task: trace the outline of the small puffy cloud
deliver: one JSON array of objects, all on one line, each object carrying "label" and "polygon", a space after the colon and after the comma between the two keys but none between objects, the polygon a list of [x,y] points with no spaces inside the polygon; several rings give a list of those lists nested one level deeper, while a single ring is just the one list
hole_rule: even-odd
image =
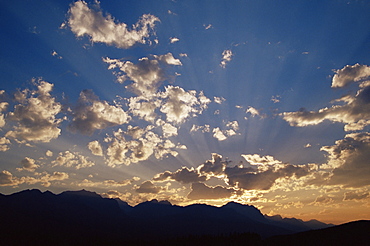
[{"label": "small puffy cloud", "polygon": [[281,164],[281,161],[277,160],[275,160],[273,156],[265,155],[266,156],[261,156],[257,154],[243,154],[241,155],[249,164],[254,165],[268,165]]},{"label": "small puffy cloud", "polygon": [[20,165],[23,167],[19,170],[26,170],[32,172],[33,172],[40,166],[36,164],[34,159],[27,157],[25,157],[20,163]]},{"label": "small puffy cloud", "polygon": [[168,123],[164,123],[162,126],[163,136],[166,138],[173,136],[177,136],[178,132],[177,133],[177,128]]},{"label": "small puffy cloud", "polygon": [[205,25],[207,24],[203,24],[203,27],[207,30],[213,27],[211,24]]},{"label": "small puffy cloud", "polygon": [[10,112],[8,118],[16,122],[17,126],[14,126],[14,130],[8,131],[5,136],[8,137],[13,138],[21,142],[29,141],[30,142],[49,142],[59,136],[61,131],[59,124],[64,120],[56,118],[62,109],[62,105],[56,101],[50,94],[53,88],[53,84],[41,80],[34,81],[37,86],[37,90],[28,90],[18,91],[14,96],[15,98],[20,104],[15,105],[13,112]]},{"label": "small puffy cloud", "polygon": [[153,29],[156,22],[161,21],[156,17],[149,14],[144,14],[139,20],[139,21],[130,28],[124,23],[119,23],[109,14],[104,16],[98,4],[94,8],[90,8],[86,2],[82,1],[77,1],[72,4],[69,10],[68,24],[72,31],[77,37],[88,36],[92,42],[99,42],[125,49],[129,48],[138,43],[145,44]]},{"label": "small puffy cloud", "polygon": [[170,43],[174,43],[180,41],[180,39],[176,37],[172,37],[171,39],[170,37]]},{"label": "small puffy cloud", "polygon": [[[151,131],[152,127],[147,127],[146,129],[142,129],[140,135],[137,135],[138,139],[132,139],[130,140],[125,138],[125,132],[119,129],[117,132],[114,132],[114,138],[107,138],[105,142],[110,142],[106,152],[107,154],[106,161],[109,166],[114,166],[123,164],[128,165],[142,161],[147,160],[150,156],[154,155],[155,159],[161,159],[170,155],[176,156],[177,152],[175,151],[176,145],[171,142],[170,140],[162,138],[153,132]],[[140,132],[136,128],[136,133]],[[130,128],[128,131],[132,130],[134,128]]]},{"label": "small puffy cloud", "polygon": [[332,169],[328,184],[335,185],[342,185],[346,187],[362,187],[370,185],[370,168],[369,164],[370,154],[370,133],[366,132],[361,133],[355,133],[347,134],[344,139],[339,140],[335,142],[335,145],[331,146],[324,146],[321,150],[328,152],[328,162],[326,166],[323,166],[327,169]]},{"label": "small puffy cloud", "polygon": [[19,180],[14,177],[13,176],[9,171],[3,170],[4,171],[0,172],[0,186],[15,186],[19,184],[20,183]]},{"label": "small puffy cloud", "polygon": [[63,57],[58,54],[54,49],[51,53],[51,55],[59,59],[63,59]]},{"label": "small puffy cloud", "polygon": [[103,156],[103,151],[102,147],[98,141],[96,140],[94,141],[89,142],[88,147],[90,151],[91,151],[93,155],[99,156]]},{"label": "small puffy cloud", "polygon": [[138,193],[146,193],[157,194],[163,189],[160,187],[156,186],[150,181],[146,181],[140,185],[135,191]]},{"label": "small puffy cloud", "polygon": [[193,125],[190,131],[190,132],[199,131],[199,130],[203,132],[203,133],[206,132],[211,132],[211,130],[210,125],[206,124],[203,126],[201,126]]},{"label": "small puffy cloud", "polygon": [[45,155],[49,157],[53,156],[53,152],[49,150],[47,150],[45,154]]},{"label": "small puffy cloud", "polygon": [[184,89],[177,86],[167,86],[164,92],[160,93],[161,97],[163,100],[160,111],[166,115],[166,119],[171,122],[177,123],[181,123],[190,116],[194,116],[201,113],[207,106],[211,102],[208,98],[204,96],[202,92],[197,95],[195,91],[185,91]]},{"label": "small puffy cloud", "polygon": [[160,107],[161,101],[156,98],[153,98],[149,100],[147,98],[138,96],[140,97],[131,97],[128,104],[130,112],[135,116],[136,116],[149,122],[154,122],[155,120],[158,116],[156,112],[155,113],[156,109]]},{"label": "small puffy cloud", "polygon": [[10,140],[5,137],[1,137],[0,140],[0,150],[1,152],[5,152],[5,151],[9,150]]},{"label": "small puffy cloud", "polygon": [[76,152],[73,153],[69,151],[64,151],[66,152],[60,152],[57,158],[53,161],[52,162],[53,166],[59,166],[72,167],[76,169],[86,168],[91,167],[95,165],[94,162],[88,160],[87,157],[83,156]]},{"label": "small puffy cloud", "polygon": [[111,105],[104,101],[100,101],[96,95],[90,90],[85,90],[80,93],[78,104],[75,108],[72,113],[73,117],[72,121],[69,126],[69,130],[75,132],[77,131],[86,134],[90,135],[96,130],[100,130],[105,128],[123,124],[128,122],[130,118],[126,112],[120,107],[115,105]]},{"label": "small puffy cloud", "polygon": [[217,141],[223,141],[227,139],[227,138],[220,128],[218,127],[217,127],[213,129],[213,137],[217,139],[219,140]]},{"label": "small puffy cloud", "polygon": [[222,68],[226,68],[227,63],[231,61],[233,54],[231,50],[224,50],[222,53],[222,59],[220,65]]},{"label": "small puffy cloud", "polygon": [[186,184],[188,183],[199,182],[205,181],[208,177],[201,175],[198,171],[193,168],[190,168],[184,167],[174,172],[166,171],[157,175],[153,178],[153,181],[166,181],[170,180],[171,181],[175,181]]},{"label": "small puffy cloud", "polygon": [[281,96],[279,95],[275,95],[277,96],[272,96],[271,99],[272,102],[275,103],[279,103],[281,98]]},{"label": "small puffy cloud", "polygon": [[329,107],[323,108],[317,111],[309,111],[302,109],[296,112],[285,112],[280,115],[292,126],[304,127],[310,125],[317,125],[325,120],[329,120],[333,122],[340,122],[345,124],[344,131],[352,131],[361,130],[366,126],[370,125],[370,82],[369,78],[370,74],[370,67],[357,64],[353,66],[347,66],[340,70],[337,70],[332,81],[332,87],[343,87],[354,82],[360,82],[359,86],[360,88],[355,95],[348,95],[335,100],[332,102],[339,103]]},{"label": "small puffy cloud", "polygon": [[247,110],[246,109],[246,113],[252,114],[251,115],[252,117],[259,116],[260,114],[260,112],[256,109],[253,107],[249,106]]},{"label": "small puffy cloud", "polygon": [[108,70],[119,68],[119,71],[114,73],[116,75],[118,83],[123,83],[128,80],[133,81],[133,83],[127,86],[132,92],[139,96],[142,96],[149,99],[153,97],[157,91],[161,81],[162,82],[165,81],[167,78],[163,68],[164,65],[182,65],[180,60],[174,58],[170,52],[165,55],[153,56],[154,59],[150,59],[147,57],[142,57],[136,65],[130,61],[123,61],[116,59],[104,58],[103,61],[109,64]]},{"label": "small puffy cloud", "polygon": [[191,187],[191,191],[188,195],[187,198],[192,200],[211,199],[219,199],[228,198],[237,192],[232,188],[226,188],[222,186],[218,186],[212,187],[207,185],[203,183],[192,183]]},{"label": "small puffy cloud", "polygon": [[8,107],[9,103],[4,100],[5,96],[5,90],[0,90],[0,127],[3,127],[4,126],[6,122],[5,121],[5,116],[3,112],[6,111],[7,107]]},{"label": "small puffy cloud", "polygon": [[218,103],[216,104],[222,104],[225,100],[226,102],[226,99],[222,97],[214,97],[214,102]]}]

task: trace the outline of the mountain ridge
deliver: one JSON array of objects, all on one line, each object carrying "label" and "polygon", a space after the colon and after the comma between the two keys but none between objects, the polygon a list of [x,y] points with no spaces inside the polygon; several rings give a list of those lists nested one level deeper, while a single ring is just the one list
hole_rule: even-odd
[{"label": "mountain ridge", "polygon": [[[118,245],[123,243],[128,244],[142,240],[150,241],[189,236],[190,235],[196,236],[207,235],[214,236],[219,235],[244,234],[259,235],[263,238],[274,236],[292,234],[305,231],[332,226],[318,221],[304,221],[293,218],[288,219],[277,216],[273,218],[264,215],[254,206],[230,202],[220,207],[202,204],[195,204],[184,206],[173,205],[167,201],[152,200],[141,203],[135,206],[131,206],[126,202],[119,199],[105,198],[94,192],[84,190],[76,191],[66,191],[59,194],[55,194],[49,191],[42,192],[36,189],[22,191],[8,195],[0,195],[0,219],[5,222],[0,225],[0,243],[10,245],[19,245],[34,241],[40,244],[56,238],[62,242],[69,241],[81,245],[98,242],[104,244]],[[23,237],[19,237],[16,232],[23,231]],[[7,244],[10,242],[17,242],[14,244]],[[145,234],[145,239],[141,236]]]}]

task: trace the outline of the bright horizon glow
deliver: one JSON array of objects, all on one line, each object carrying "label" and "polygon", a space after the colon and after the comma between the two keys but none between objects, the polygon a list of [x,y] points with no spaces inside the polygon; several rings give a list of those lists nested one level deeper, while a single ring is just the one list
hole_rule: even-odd
[{"label": "bright horizon glow", "polygon": [[202,203],[219,206],[231,201],[257,206],[264,214],[309,220],[314,219],[335,224],[370,218],[370,15],[370,3],[355,1],[305,1],[286,3],[271,1],[161,1],[161,5],[150,1],[54,1],[12,2],[1,3],[0,87],[0,193],[9,194],[22,190],[35,188],[59,193],[66,190],[90,190],[107,197],[118,197],[132,205],[151,199],[166,200],[179,205]]}]

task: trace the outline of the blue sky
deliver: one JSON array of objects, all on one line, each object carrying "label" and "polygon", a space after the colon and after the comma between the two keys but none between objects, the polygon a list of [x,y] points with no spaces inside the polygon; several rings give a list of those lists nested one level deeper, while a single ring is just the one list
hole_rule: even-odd
[{"label": "blue sky", "polygon": [[166,199],[176,204],[204,203],[218,205],[231,201],[252,204],[261,209],[263,213],[338,223],[358,219],[369,219],[370,141],[369,127],[370,29],[369,3],[364,1],[89,1],[0,1],[0,29],[2,40],[0,47],[1,108],[0,123],[1,128],[0,145],[1,155],[0,192],[9,194],[29,187],[55,191],[83,189],[93,190],[107,197],[118,197],[132,204],[152,199]]}]

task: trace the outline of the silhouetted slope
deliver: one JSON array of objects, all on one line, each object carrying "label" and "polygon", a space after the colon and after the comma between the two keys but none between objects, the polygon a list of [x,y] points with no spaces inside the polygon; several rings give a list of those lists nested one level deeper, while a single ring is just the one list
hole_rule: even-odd
[{"label": "silhouetted slope", "polygon": [[261,239],[257,234],[265,238],[274,235],[288,234],[302,230],[302,226],[287,225],[283,219],[277,222],[265,217],[256,207],[234,203],[229,203],[221,207],[217,207],[201,204],[195,204],[184,207],[177,206],[165,201],[154,200],[142,203],[133,207],[118,199],[103,198],[96,193],[83,190],[79,191],[67,191],[57,195],[47,191],[43,192],[36,190],[27,190],[10,195],[0,195],[0,245],[151,245],[158,241],[161,246],[165,242],[175,242],[180,238],[191,241],[198,240],[220,241],[233,237],[234,242],[248,238],[255,243]]},{"label": "silhouetted slope", "polygon": [[290,235],[284,235],[272,237],[265,241],[266,245],[308,245],[312,246],[313,245],[318,246],[323,245],[327,246],[332,245],[370,245],[370,220],[362,220],[358,221],[351,222],[344,224],[323,229],[302,232]]}]

